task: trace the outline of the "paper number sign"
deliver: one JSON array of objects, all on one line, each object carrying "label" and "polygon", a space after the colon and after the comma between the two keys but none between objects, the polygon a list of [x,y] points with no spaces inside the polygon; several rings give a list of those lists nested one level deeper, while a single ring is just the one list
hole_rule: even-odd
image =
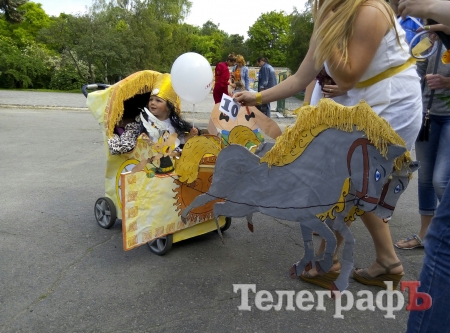
[{"label": "paper number sign", "polygon": [[223,94],[220,105],[219,110],[231,117],[234,121],[235,120],[238,114],[240,108],[240,104],[236,102],[233,101],[232,97],[229,96],[225,94]]}]

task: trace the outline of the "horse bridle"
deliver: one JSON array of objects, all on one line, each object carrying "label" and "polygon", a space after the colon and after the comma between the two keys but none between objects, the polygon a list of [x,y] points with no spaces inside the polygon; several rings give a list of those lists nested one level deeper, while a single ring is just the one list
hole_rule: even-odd
[{"label": "horse bridle", "polygon": [[369,162],[368,151],[367,146],[369,145],[374,146],[368,139],[363,138],[359,138],[353,142],[349,149],[347,157],[347,163],[349,175],[351,176],[351,159],[354,152],[357,147],[361,146],[362,150],[363,160],[363,166],[364,170],[363,177],[363,183],[361,191],[356,190],[356,197],[361,200],[367,202],[367,203],[378,204],[379,198],[369,196],[367,193],[368,192],[369,176]]},{"label": "horse bridle", "polygon": [[393,211],[395,210],[395,206],[392,206],[386,203],[384,200],[388,192],[389,184],[390,186],[391,179],[390,179],[384,184],[383,188],[382,193],[380,197],[378,205],[382,207]]}]

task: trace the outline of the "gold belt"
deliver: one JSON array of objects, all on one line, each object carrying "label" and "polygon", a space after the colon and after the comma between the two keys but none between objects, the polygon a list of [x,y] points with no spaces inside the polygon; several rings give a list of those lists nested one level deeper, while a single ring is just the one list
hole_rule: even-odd
[{"label": "gold belt", "polygon": [[364,81],[360,82],[356,84],[355,88],[365,88],[375,84],[383,80],[393,76],[399,73],[408,68],[412,65],[416,63],[416,59],[411,57],[404,64],[394,67],[389,68],[373,77]]}]

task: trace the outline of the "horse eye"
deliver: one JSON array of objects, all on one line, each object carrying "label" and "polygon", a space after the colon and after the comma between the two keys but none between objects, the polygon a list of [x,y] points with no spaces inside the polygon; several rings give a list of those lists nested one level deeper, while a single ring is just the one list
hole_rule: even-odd
[{"label": "horse eye", "polygon": [[399,183],[395,188],[394,191],[395,194],[399,193],[401,191],[401,187]]},{"label": "horse eye", "polygon": [[375,176],[375,181],[377,181],[378,182],[381,178],[381,173],[377,170],[376,169]]}]

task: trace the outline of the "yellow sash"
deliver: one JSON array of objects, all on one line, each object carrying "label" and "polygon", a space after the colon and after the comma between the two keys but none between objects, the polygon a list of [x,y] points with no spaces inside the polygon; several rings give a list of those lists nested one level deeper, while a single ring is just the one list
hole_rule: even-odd
[{"label": "yellow sash", "polygon": [[404,64],[394,67],[389,68],[386,70],[378,74],[373,77],[361,82],[357,83],[355,87],[356,88],[365,88],[375,84],[383,80],[393,76],[399,73],[408,68],[412,65],[416,63],[416,59],[411,57]]}]

